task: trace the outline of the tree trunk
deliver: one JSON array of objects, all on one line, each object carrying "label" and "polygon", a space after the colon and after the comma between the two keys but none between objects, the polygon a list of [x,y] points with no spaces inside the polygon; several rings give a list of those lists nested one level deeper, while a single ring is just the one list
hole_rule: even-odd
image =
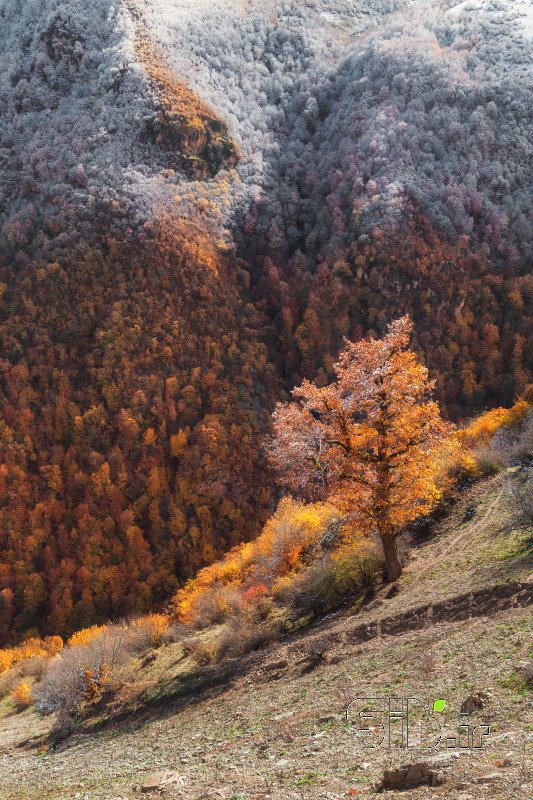
[{"label": "tree trunk", "polygon": [[402,568],[399,557],[396,538],[389,535],[385,535],[381,537],[384,553],[387,577],[389,582],[393,582],[401,576],[402,572]]}]

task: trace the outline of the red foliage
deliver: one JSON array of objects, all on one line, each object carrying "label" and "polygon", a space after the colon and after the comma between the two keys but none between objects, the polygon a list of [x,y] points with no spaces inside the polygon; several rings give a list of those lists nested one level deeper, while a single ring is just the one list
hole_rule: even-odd
[{"label": "red foliage", "polygon": [[268,595],[268,591],[267,587],[263,584],[258,584],[253,586],[252,586],[243,592],[242,597],[242,601],[245,606],[252,606],[256,604],[260,600]]}]

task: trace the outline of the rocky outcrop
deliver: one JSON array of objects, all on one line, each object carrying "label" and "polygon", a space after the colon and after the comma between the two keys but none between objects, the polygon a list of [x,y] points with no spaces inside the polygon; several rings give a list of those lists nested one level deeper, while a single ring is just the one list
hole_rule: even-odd
[{"label": "rocky outcrop", "polygon": [[380,636],[398,635],[413,630],[423,629],[439,622],[464,620],[517,607],[525,607],[533,603],[533,583],[522,582],[499,584],[500,585],[456,596],[438,603],[429,604],[415,608],[394,616],[388,617],[366,624],[356,626],[346,634],[347,641],[361,643]]},{"label": "rocky outcrop", "polygon": [[214,175],[221,169],[233,166],[238,162],[237,148],[227,135],[227,130],[221,121],[207,114],[191,119],[190,115],[174,110],[171,105],[161,108],[147,124],[147,131],[152,140],[168,153],[173,166],[186,173],[190,178],[205,179]]},{"label": "rocky outcrop", "polygon": [[397,790],[401,791],[417,787],[423,785],[434,787],[441,785],[443,781],[441,776],[425,762],[420,762],[406,765],[397,769],[385,770],[383,779],[377,788],[378,792],[393,790]]},{"label": "rocky outcrop", "polygon": [[135,28],[135,52],[147,75],[155,98],[155,114],[146,120],[145,135],[165,151],[168,156],[168,166],[180,170],[193,179],[204,179],[214,176],[219,170],[232,167],[237,163],[239,156],[237,147],[228,134],[227,126],[217,114],[211,109],[169,69],[162,54],[148,35],[136,0],[127,0],[125,4],[129,11]]},{"label": "rocky outcrop", "polygon": [[54,64],[62,62],[72,70],[78,70],[83,54],[83,35],[67,12],[61,9],[53,17],[41,35],[41,40],[45,43],[47,55]]}]

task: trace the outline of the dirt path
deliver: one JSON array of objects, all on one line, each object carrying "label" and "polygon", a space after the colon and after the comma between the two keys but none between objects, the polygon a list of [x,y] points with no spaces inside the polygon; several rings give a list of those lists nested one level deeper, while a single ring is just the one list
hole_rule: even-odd
[{"label": "dirt path", "polygon": [[424,556],[420,559],[416,559],[405,569],[405,574],[410,575],[415,572],[418,581],[447,556],[453,554],[456,550],[458,545],[467,538],[483,529],[486,525],[490,517],[496,509],[505,491],[505,482],[489,505],[482,517],[472,525],[468,526],[452,539],[443,541],[444,549],[435,548],[429,556]]}]

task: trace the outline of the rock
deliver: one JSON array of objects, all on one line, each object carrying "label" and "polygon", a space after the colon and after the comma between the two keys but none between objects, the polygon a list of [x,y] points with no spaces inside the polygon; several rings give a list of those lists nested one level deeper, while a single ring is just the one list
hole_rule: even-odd
[{"label": "rock", "polygon": [[461,710],[460,708],[462,714],[471,714],[475,711],[483,709],[487,696],[484,692],[479,692],[470,695],[465,699],[461,705]]},{"label": "rock", "polygon": [[490,774],[474,778],[472,782],[478,785],[491,784],[498,781],[502,778],[499,773],[494,773]]},{"label": "rock", "polygon": [[527,687],[531,689],[533,688],[533,661],[524,663],[522,661],[519,665],[518,679],[520,683]]},{"label": "rock", "polygon": [[417,787],[423,785],[427,785],[434,787],[441,785],[444,781],[439,774],[431,768],[427,762],[416,763],[405,765],[397,769],[385,770],[383,779],[377,788],[378,793],[389,790],[403,790]]},{"label": "rock", "polygon": [[440,753],[429,758],[427,760],[430,765],[436,767],[447,767],[451,765],[456,759],[460,758],[460,753],[456,752],[449,753]]},{"label": "rock", "polygon": [[512,761],[511,759],[506,757],[507,758],[502,759],[498,759],[493,762],[495,766],[499,767],[500,768],[504,768],[508,767],[512,765]]},{"label": "rock", "polygon": [[388,589],[383,597],[388,600],[394,597],[399,593],[400,589],[399,585],[397,583],[393,583]]},{"label": "rock", "polygon": [[265,671],[273,671],[281,669],[284,669],[288,667],[288,661],[285,659],[279,660],[274,662],[270,662],[263,667]]},{"label": "rock", "polygon": [[371,611],[376,609],[383,605],[384,601],[380,599],[375,599],[367,605],[366,604],[365,610],[367,611]]},{"label": "rock", "polygon": [[476,512],[476,510],[475,506],[469,506],[466,510],[463,519],[463,523],[464,523],[472,519]]},{"label": "rock", "polygon": [[276,715],[272,717],[272,720],[276,721],[280,721],[291,717],[295,715],[296,712],[293,710],[289,710],[291,711],[284,712]]},{"label": "rock", "polygon": [[184,776],[174,771],[166,769],[168,770],[162,770],[152,774],[141,784],[141,793],[147,793],[163,789],[169,786],[183,785],[185,781]]}]

